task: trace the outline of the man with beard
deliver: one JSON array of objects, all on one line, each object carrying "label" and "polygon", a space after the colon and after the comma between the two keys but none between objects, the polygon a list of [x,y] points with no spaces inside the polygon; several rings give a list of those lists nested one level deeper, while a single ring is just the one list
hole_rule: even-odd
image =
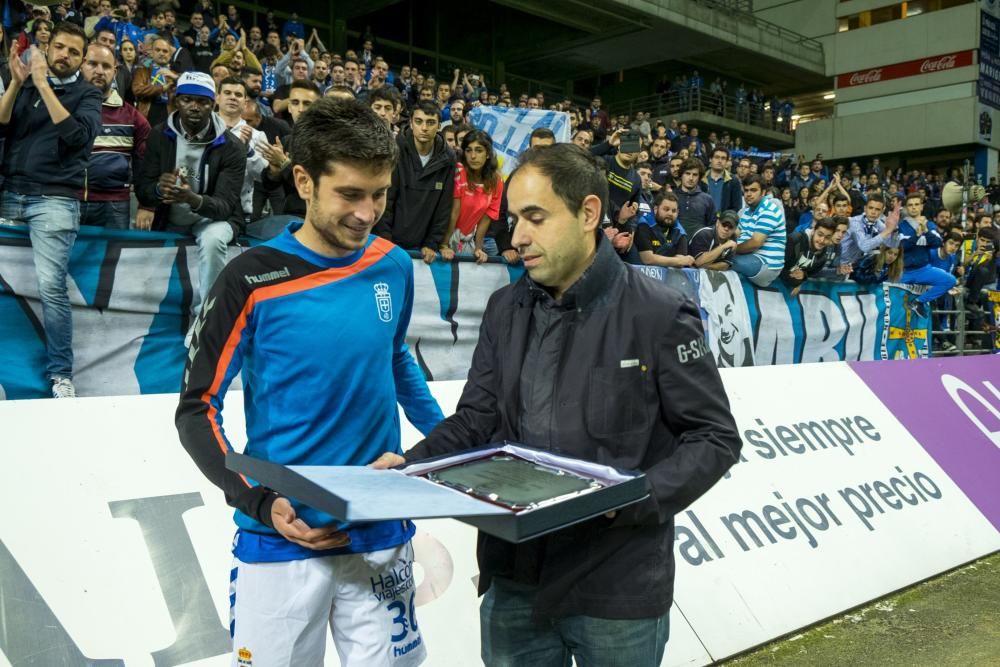
[{"label": "man with beard", "polygon": [[746,207],[741,211],[739,223],[740,233],[733,263],[733,269],[759,287],[767,287],[781,272],[784,266],[786,241],[786,228],[783,208],[779,202],[765,195],[763,191],[763,178],[759,175],[749,175],[743,182]]},{"label": "man with beard", "polygon": [[645,225],[638,225],[636,233],[636,244],[642,264],[674,268],[690,267],[694,265],[694,258],[688,254],[688,240],[680,227],[676,223],[678,211],[678,198],[673,192],[663,192],[653,200],[653,211],[656,222],[655,226]]},{"label": "man with beard", "polygon": [[623,260],[636,264],[641,263],[633,245],[639,209],[639,202],[642,185],[641,179],[633,167],[637,161],[638,153],[618,153],[606,160],[608,169],[607,178],[609,186],[609,207],[608,214],[611,224],[604,227],[604,231],[613,246]]},{"label": "man with beard", "polygon": [[8,62],[12,80],[0,100],[0,129],[5,139],[2,167],[3,190],[0,194],[0,217],[28,225],[41,302],[48,360],[46,373],[54,398],[75,397],[73,382],[72,317],[66,281],[68,262],[78,232],[79,220],[78,191],[85,186],[86,160],[101,125],[101,93],[79,76],[86,40],[83,30],[73,23],[60,23],[53,29],[47,53],[31,46],[27,65],[15,43]]},{"label": "man with beard", "polygon": [[226,262],[226,249],[244,223],[240,197],[246,165],[246,148],[227,129],[221,118],[212,111],[216,96],[214,84],[209,74],[194,72],[181,75],[178,80],[175,100],[178,110],[170,114],[164,123],[152,129],[141,174],[136,185],[136,193],[140,206],[136,219],[136,229],[154,228],[192,236],[197,240],[199,262],[199,285],[191,310],[196,314]]},{"label": "man with beard", "polygon": [[[405,342],[414,298],[413,263],[405,251],[370,233],[384,209],[398,148],[390,130],[370,109],[359,103],[323,99],[300,116],[292,143],[294,181],[308,208],[304,220],[293,221],[279,237],[239,255],[222,274],[210,297],[215,306],[202,312],[185,371],[175,422],[183,445],[207,478],[224,491],[227,501],[237,509],[231,578],[233,653],[249,653],[259,665],[322,665],[330,626],[341,664],[416,667],[427,654],[413,611],[413,522],[407,521],[344,523],[225,469],[225,452],[233,448],[222,428],[221,406],[230,382],[242,366],[247,430],[245,453],[284,465],[366,465],[386,452],[401,453],[398,403],[418,430],[427,435],[444,418]],[[289,340],[289,324],[295,322],[318,336],[302,345]],[[376,597],[371,586],[391,580]],[[404,624],[391,612],[406,609]]]},{"label": "man with beard", "polygon": [[440,123],[438,110],[434,102],[420,102],[412,111],[408,131],[401,132],[397,139],[400,157],[392,173],[392,184],[388,192],[385,213],[375,229],[378,235],[407,250],[419,250],[425,262],[429,264],[435,261],[438,249],[444,241],[444,233],[448,226],[452,207],[456,157],[437,133]]},{"label": "man with beard", "polygon": [[670,143],[665,137],[657,137],[652,143],[650,150],[650,158],[649,162],[652,169],[651,185],[650,189],[654,194],[659,192],[671,180],[671,170],[669,153]]},{"label": "man with beard", "polygon": [[105,46],[93,43],[88,46],[81,70],[83,77],[100,91],[103,97],[102,112],[102,130],[96,138],[87,166],[87,185],[80,192],[81,224],[100,226],[117,229],[128,229],[130,220],[130,187],[133,181],[134,169],[143,158],[150,127],[146,118],[131,105],[123,101],[119,94],[112,86],[115,77],[116,63],[114,52]]}]

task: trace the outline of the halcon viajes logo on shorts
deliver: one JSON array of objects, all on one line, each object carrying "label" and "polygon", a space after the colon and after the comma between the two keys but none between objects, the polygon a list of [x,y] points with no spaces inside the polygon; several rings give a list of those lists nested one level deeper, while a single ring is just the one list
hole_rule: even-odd
[{"label": "halcon viajes logo on shorts", "polygon": [[381,282],[374,284],[375,297],[379,318],[384,322],[390,322],[392,319],[392,307],[391,296],[388,283]]}]

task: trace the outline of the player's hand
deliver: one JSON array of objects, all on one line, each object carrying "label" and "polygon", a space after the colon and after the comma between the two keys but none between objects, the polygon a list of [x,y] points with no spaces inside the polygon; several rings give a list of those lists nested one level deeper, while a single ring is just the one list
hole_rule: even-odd
[{"label": "player's hand", "polygon": [[437,253],[431,248],[427,247],[423,247],[419,250],[421,251],[423,261],[427,264],[431,264],[435,261],[437,257]]},{"label": "player's hand", "polygon": [[372,468],[382,470],[399,466],[405,464],[406,462],[405,458],[395,453],[388,452],[383,454],[368,466]]},{"label": "player's hand", "polygon": [[140,230],[150,230],[154,219],[154,211],[142,209],[137,210],[135,222],[135,229]]},{"label": "player's hand", "polygon": [[272,523],[276,531],[286,539],[301,546],[315,550],[323,550],[341,547],[350,544],[350,538],[347,533],[338,531],[332,526],[316,528],[311,528],[303,521],[297,517],[294,509],[286,498],[278,498],[273,504],[271,510]]}]

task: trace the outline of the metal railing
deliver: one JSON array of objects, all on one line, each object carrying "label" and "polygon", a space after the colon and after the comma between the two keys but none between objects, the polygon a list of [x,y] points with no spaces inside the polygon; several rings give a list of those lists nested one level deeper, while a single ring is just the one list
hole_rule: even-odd
[{"label": "metal railing", "polygon": [[[969,311],[966,306],[964,289],[952,297],[953,307],[931,308],[931,328],[930,355],[935,357],[944,356],[957,356],[991,354],[995,352],[994,337],[999,335],[996,329],[998,322],[990,323],[991,318],[990,313],[981,308],[973,311],[974,321],[980,328],[969,329]],[[990,303],[988,299],[981,299],[980,302]],[[988,294],[989,290],[984,289],[982,294]]]},{"label": "metal railing", "polygon": [[791,118],[772,111],[769,104],[753,103],[746,97],[713,93],[704,88],[690,88],[679,90],[672,90],[665,93],[635,98],[611,105],[611,109],[614,114],[627,114],[634,117],[635,112],[651,112],[653,117],[674,116],[681,116],[686,113],[707,113],[725,119],[793,136]]},{"label": "metal railing", "polygon": [[[743,3],[731,0],[690,0],[694,3],[724,12],[730,16],[751,22],[762,30],[789,42],[802,45],[816,50],[823,54],[823,44],[817,40],[805,36],[762,18],[752,12],[752,2]],[[743,5],[750,5],[744,10]]]}]

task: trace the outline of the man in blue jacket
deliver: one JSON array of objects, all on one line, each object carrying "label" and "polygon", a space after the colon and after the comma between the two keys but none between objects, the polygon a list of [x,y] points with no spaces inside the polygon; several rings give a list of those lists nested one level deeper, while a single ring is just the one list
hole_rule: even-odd
[{"label": "man in blue jacket", "polygon": [[721,212],[727,210],[740,211],[743,206],[743,196],[742,187],[738,179],[724,168],[730,156],[729,150],[721,146],[713,149],[709,163],[709,169],[701,180],[700,189],[711,196],[716,211]]},{"label": "man in blue jacket", "polygon": [[5,140],[5,152],[0,170],[3,191],[0,195],[0,216],[28,225],[42,306],[48,358],[46,372],[55,398],[75,397],[73,382],[72,317],[66,280],[70,254],[78,233],[80,208],[77,194],[84,184],[85,165],[101,123],[102,94],[79,75],[87,40],[82,29],[72,23],[60,23],[53,29],[47,54],[32,45],[28,65],[14,46],[9,61],[12,81],[0,101],[0,133]]},{"label": "man in blue jacket", "polygon": [[943,242],[935,224],[922,215],[923,205],[923,196],[920,192],[907,195],[905,204],[906,215],[898,226],[900,246],[903,250],[904,270],[899,282],[910,284],[927,285],[931,288],[909,302],[911,309],[921,317],[926,315],[925,305],[942,296],[956,284],[955,276],[930,264],[930,252],[936,252]]}]

